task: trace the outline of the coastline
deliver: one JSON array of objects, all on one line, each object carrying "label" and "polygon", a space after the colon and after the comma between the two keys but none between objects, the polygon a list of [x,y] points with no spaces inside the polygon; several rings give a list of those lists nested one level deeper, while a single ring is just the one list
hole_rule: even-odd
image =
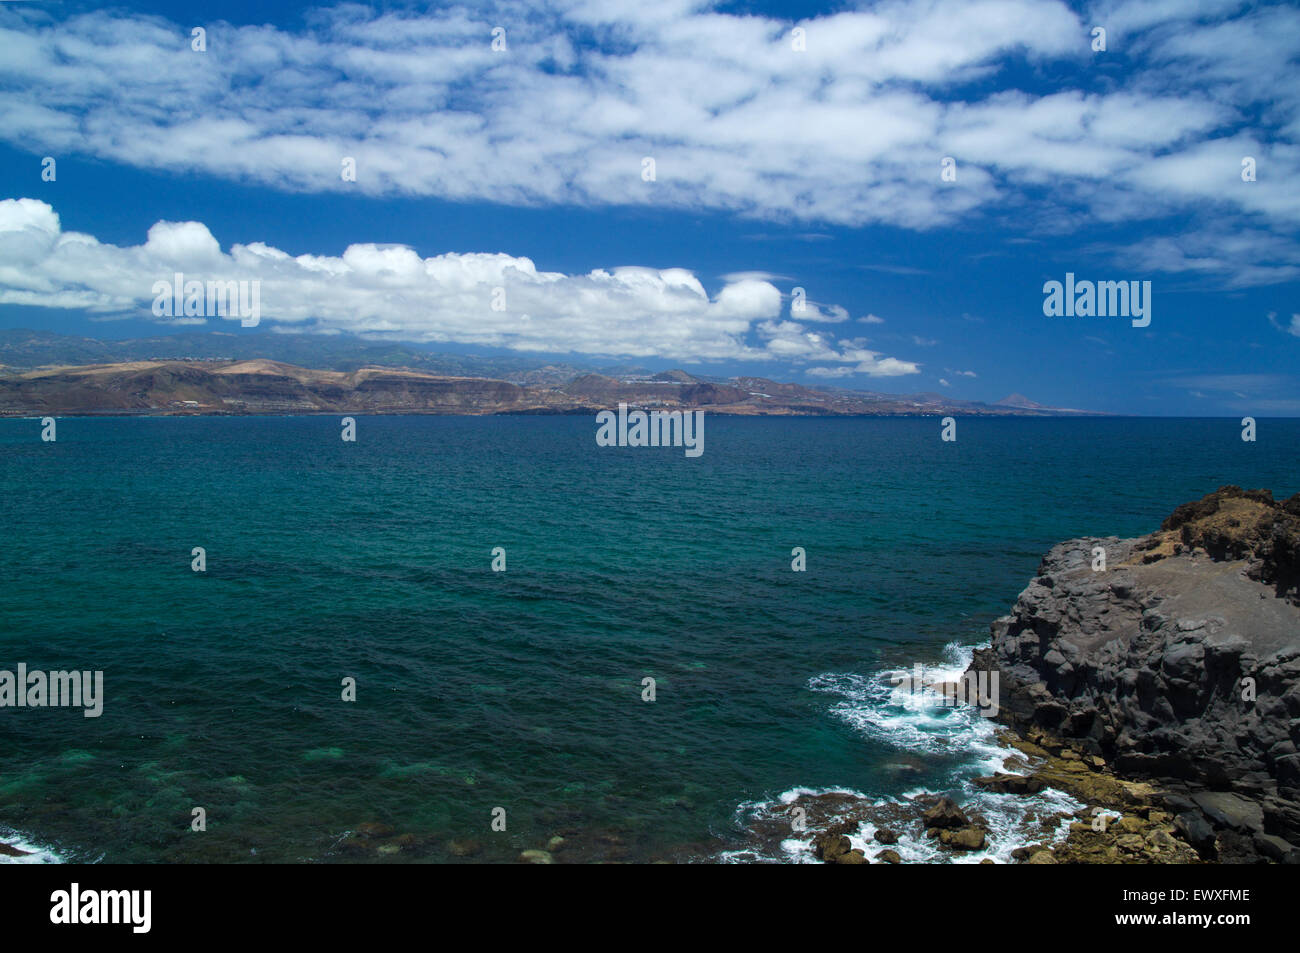
[{"label": "coastline", "polygon": [[[972,784],[984,791],[1031,799],[1050,789],[1067,793],[1083,806],[1021,831],[1027,843],[1011,852],[1011,860],[1030,863],[1300,863],[1300,680],[1300,495],[1276,502],[1268,491],[1225,486],[1199,500],[1182,505],[1153,533],[1133,539],[1080,538],[1053,546],[1010,614],[993,622],[989,647],[976,650],[962,677],[997,675],[1001,682],[998,739],[1022,754]],[[982,849],[989,822],[950,799],[916,798],[926,836],[958,852]],[[828,824],[811,839],[815,855],[824,862],[866,863],[862,818]]]}]

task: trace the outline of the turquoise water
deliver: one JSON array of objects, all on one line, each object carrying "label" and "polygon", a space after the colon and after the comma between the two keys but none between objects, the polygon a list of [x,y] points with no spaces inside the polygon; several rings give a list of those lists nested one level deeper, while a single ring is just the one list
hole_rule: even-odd
[{"label": "turquoise water", "polygon": [[[941,657],[945,645],[986,640],[989,621],[1007,610],[1052,543],[1076,535],[1134,535],[1154,529],[1175,505],[1229,483],[1296,493],[1300,420],[1260,420],[1258,442],[1242,443],[1236,420],[960,419],[957,443],[940,442],[938,419],[756,419],[707,417],[703,457],[668,448],[597,448],[591,417],[358,417],[358,442],[342,443],[337,418],[60,419],[57,443],[42,443],[37,420],[0,420],[0,669],[103,669],[106,701],[98,720],[71,709],[0,709],[0,829],[72,861],[448,860],[450,839],[481,841],[475,860],[510,859],[562,832],[580,860],[612,851],[627,859],[709,856],[742,835],[738,806],[797,788],[845,787],[879,796],[948,783],[971,759],[960,747],[912,754],[904,780],[886,718],[856,718],[845,706],[874,704],[826,684]],[[369,822],[409,835],[399,852],[350,851],[347,833]],[[189,831],[192,807],[207,810],[208,831]],[[790,571],[792,547],[807,549],[807,572]],[[191,571],[192,547],[206,548],[207,573]],[[342,678],[357,679],[357,702],[340,700]],[[507,572],[490,571],[494,546],[506,548]],[[491,830],[492,808],[506,808],[507,831]],[[657,679],[656,701],[641,701],[643,677]]]}]

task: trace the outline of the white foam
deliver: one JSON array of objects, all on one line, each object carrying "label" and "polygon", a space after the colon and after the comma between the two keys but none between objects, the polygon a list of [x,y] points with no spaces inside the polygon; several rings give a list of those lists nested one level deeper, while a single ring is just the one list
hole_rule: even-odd
[{"label": "white foam", "polygon": [[21,833],[8,828],[0,827],[0,842],[26,853],[21,856],[12,856],[0,853],[0,864],[38,864],[65,863],[64,858],[52,849],[33,842]]},{"label": "white foam", "polygon": [[[849,838],[852,846],[862,850],[874,863],[884,850],[894,849],[906,863],[978,863],[986,857],[1000,863],[1012,862],[1011,852],[1022,845],[1043,841],[1060,842],[1068,831],[1068,817],[1049,831],[1041,827],[1042,821],[1059,814],[1072,815],[1084,805],[1064,793],[1050,788],[1031,796],[994,793],[971,784],[973,778],[1007,770],[1006,761],[1020,753],[997,740],[997,725],[973,706],[957,706],[930,687],[912,688],[914,669],[882,671],[867,676],[856,673],[822,673],[809,680],[810,690],[836,697],[828,711],[870,739],[911,755],[952,757],[955,767],[946,791],[916,786],[896,797],[872,801],[873,808],[925,795],[955,794],[966,812],[981,814],[988,824],[985,849],[972,852],[948,851],[924,836],[919,827],[899,832],[898,843],[889,846],[874,841],[875,825],[866,820]],[[747,802],[737,811],[740,822],[771,818],[799,797],[835,793],[866,799],[865,795],[844,789],[813,789],[796,787],[769,802]],[[959,681],[971,662],[974,647],[949,643],[939,663],[922,667],[925,685]],[[804,837],[791,837],[781,843],[782,860],[812,863],[811,831]],[[729,852],[732,863],[755,859],[774,860],[754,850]]]}]

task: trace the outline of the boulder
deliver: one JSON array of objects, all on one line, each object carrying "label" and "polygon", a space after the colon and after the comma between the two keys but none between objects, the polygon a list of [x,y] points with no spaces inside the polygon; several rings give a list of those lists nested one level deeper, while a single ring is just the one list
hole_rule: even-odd
[{"label": "boulder", "polygon": [[956,803],[949,798],[943,797],[935,805],[924,812],[923,817],[923,822],[926,828],[952,829],[970,826],[970,820]]},{"label": "boulder", "polygon": [[851,849],[851,843],[848,837],[840,833],[834,832],[825,832],[814,836],[812,840],[812,847],[814,855],[825,862],[834,862],[840,854],[847,853]]},{"label": "boulder", "polygon": [[986,839],[984,830],[974,825],[959,829],[942,829],[939,836],[940,844],[955,850],[972,851],[983,849]]}]

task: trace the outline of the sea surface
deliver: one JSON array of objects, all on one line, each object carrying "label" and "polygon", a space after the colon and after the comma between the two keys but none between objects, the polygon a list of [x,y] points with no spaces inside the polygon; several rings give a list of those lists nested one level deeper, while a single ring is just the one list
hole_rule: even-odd
[{"label": "sea surface", "polygon": [[[357,442],[343,443],[337,417],[59,419],[56,442],[42,442],[39,420],[0,419],[0,670],[103,670],[105,703],[99,719],[72,708],[0,708],[0,839],[34,852],[21,861],[402,862],[507,860],[563,835],[557,859],[803,860],[797,838],[773,850],[753,846],[750,826],[802,791],[846,791],[881,801],[943,790],[970,793],[969,778],[1001,764],[991,725],[972,711],[904,705],[885,677],[918,664],[958,671],[1055,542],[1078,535],[1138,535],[1155,529],[1175,506],[1230,482],[1287,496],[1299,490],[1300,421],[1260,419],[1254,444],[1233,419],[958,419],[956,442],[941,442],[938,418],[754,419],[706,416],[704,455],[689,459],[680,448],[598,448],[592,417],[357,417]],[[997,829],[989,855],[1004,856],[1014,844],[1015,805],[984,796]],[[793,548],[806,550],[806,572],[791,571]],[[192,571],[193,547],[206,550],[206,572]],[[492,571],[493,547],[505,548],[506,571]],[[356,679],[356,702],[342,701],[343,679]],[[206,831],[190,829],[196,806],[206,811]],[[654,678],[655,701],[643,701],[645,678]]]}]

